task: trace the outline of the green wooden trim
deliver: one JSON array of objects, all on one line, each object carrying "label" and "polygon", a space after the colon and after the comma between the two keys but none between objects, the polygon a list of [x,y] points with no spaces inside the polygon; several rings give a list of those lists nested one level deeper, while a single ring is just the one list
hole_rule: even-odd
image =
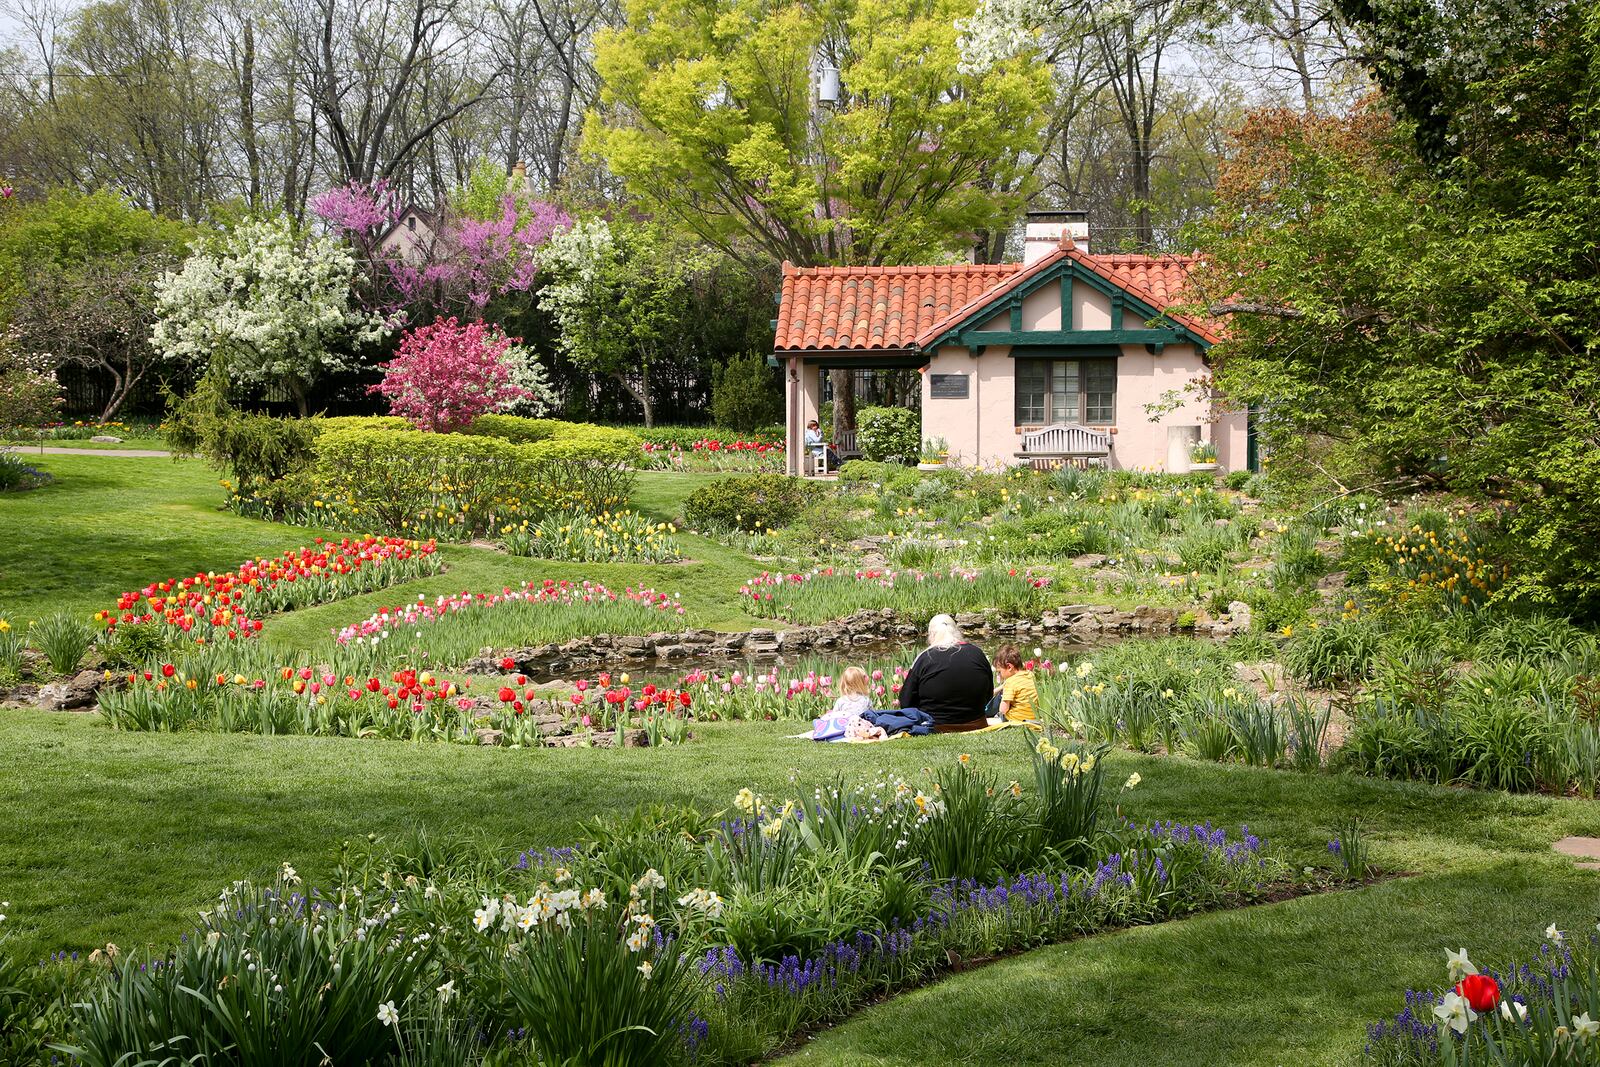
[{"label": "green wooden trim", "polygon": [[1075,321],[1076,313],[1074,295],[1074,271],[1062,271],[1060,278],[1060,297],[1061,301],[1060,328],[1064,330],[1071,330],[1075,328]]},{"label": "green wooden trim", "polygon": [[[1111,297],[1114,333],[1127,334],[1122,343],[1193,343],[1202,353],[1212,347],[1209,341],[1166,316],[1164,312],[1144,302],[1098,274],[1068,260],[1056,264],[1021,286],[974,310],[961,321],[922,347],[924,351],[932,351],[945,344],[1030,343],[1023,340],[1001,340],[1009,334],[1022,334],[1017,317],[1021,301],[1044,285],[1053,281],[1062,286],[1064,331],[1054,331],[1053,336],[1070,331],[1073,321],[1071,287],[1080,281]],[[971,327],[993,317],[1002,306],[1013,307],[1012,331],[975,331]],[[1131,310],[1141,321],[1164,320],[1172,325],[1154,330],[1126,328],[1125,313]],[[1037,343],[1063,343],[1040,336]],[[1034,333],[1052,334],[1048,331],[1027,331],[1030,338]],[[1091,338],[1085,343],[1103,343],[1099,338]]]},{"label": "green wooden trim", "polygon": [[1058,360],[1110,358],[1115,360],[1124,354],[1121,345],[1011,345],[1009,356],[1014,359]]},{"label": "green wooden trim", "polygon": [[825,369],[857,369],[919,367],[927,365],[930,356],[919,353],[886,353],[870,351],[839,351],[823,353],[791,353],[801,355],[803,366]]},{"label": "green wooden trim", "polygon": [[1011,301],[1009,312],[1010,329],[1014,332],[1022,330],[1022,318],[1023,310],[1021,298],[1016,298]]},{"label": "green wooden trim", "polygon": [[1181,329],[1163,329],[996,331],[965,331],[955,343],[969,347],[974,345],[1059,346],[1079,347],[1089,345],[1156,344],[1177,344],[1187,339]]}]

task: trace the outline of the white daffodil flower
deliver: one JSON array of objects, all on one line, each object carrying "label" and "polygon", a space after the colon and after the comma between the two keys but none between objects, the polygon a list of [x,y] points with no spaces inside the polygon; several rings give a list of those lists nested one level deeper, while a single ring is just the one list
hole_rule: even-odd
[{"label": "white daffodil flower", "polygon": [[385,1002],[378,1007],[377,1019],[385,1026],[393,1026],[398,1024],[399,1018],[399,1013],[392,1000]]},{"label": "white daffodil flower", "polygon": [[1445,994],[1441,1003],[1435,1006],[1432,1012],[1458,1034],[1464,1034],[1468,1026],[1477,1017],[1464,997],[1452,991]]},{"label": "white daffodil flower", "polygon": [[1479,973],[1475,967],[1468,958],[1467,951],[1464,947],[1457,952],[1447,950],[1447,962],[1449,981],[1453,983],[1461,981],[1466,975]]}]

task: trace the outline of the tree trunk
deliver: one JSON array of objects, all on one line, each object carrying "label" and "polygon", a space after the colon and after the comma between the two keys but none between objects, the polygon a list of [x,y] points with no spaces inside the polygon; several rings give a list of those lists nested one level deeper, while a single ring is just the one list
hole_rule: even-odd
[{"label": "tree trunk", "polygon": [[616,372],[611,375],[642,407],[645,428],[654,427],[654,409],[653,400],[650,394],[650,384],[647,364],[642,364],[639,383],[635,383],[626,373]]},{"label": "tree trunk", "polygon": [[243,29],[243,51],[241,63],[240,106],[241,135],[248,168],[248,200],[251,208],[258,211],[261,207],[261,169],[254,110],[254,89],[255,43],[253,19],[246,17]]},{"label": "tree trunk", "polygon": [[287,380],[287,386],[296,405],[298,415],[303,418],[309,417],[309,400],[306,389],[306,385],[297,378],[292,377]]},{"label": "tree trunk", "polygon": [[835,444],[842,440],[844,435],[854,433],[856,426],[856,402],[854,372],[850,370],[832,370],[830,374],[834,406],[831,433]]}]

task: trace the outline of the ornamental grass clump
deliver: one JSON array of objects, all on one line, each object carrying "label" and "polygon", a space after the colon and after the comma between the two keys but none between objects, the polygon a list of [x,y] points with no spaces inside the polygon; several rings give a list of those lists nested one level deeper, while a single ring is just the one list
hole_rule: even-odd
[{"label": "ornamental grass clump", "polygon": [[66,675],[76,671],[84,656],[95,643],[95,630],[86,623],[65,612],[57,612],[45,618],[31,621],[27,635],[29,644],[44,656],[51,671],[57,675]]},{"label": "ornamental grass clump", "polygon": [[782,573],[765,572],[743,584],[738,592],[747,611],[756,616],[800,623],[821,623],[864,610],[891,610],[902,620],[921,624],[936,614],[986,610],[1017,618],[1036,618],[1052,605],[1051,576],[1030,570],[965,570],[957,568],[945,573],[875,569],[841,570],[825,566],[808,572]]}]

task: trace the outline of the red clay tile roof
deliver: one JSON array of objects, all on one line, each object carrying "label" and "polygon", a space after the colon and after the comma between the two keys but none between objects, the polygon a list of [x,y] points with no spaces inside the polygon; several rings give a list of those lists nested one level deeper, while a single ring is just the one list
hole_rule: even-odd
[{"label": "red clay tile roof", "polygon": [[800,268],[784,263],[775,350],[913,349],[919,332],[998,286],[1022,269],[1019,264]]},{"label": "red clay tile roof", "polygon": [[[1004,294],[1066,258],[1102,276],[1140,300],[1160,310],[1183,301],[1183,289],[1189,273],[1199,262],[1195,257],[1127,255],[1089,255],[1068,243],[1029,265],[1011,264],[937,266],[796,268],[785,262],[775,345],[775,351],[912,349],[932,342],[939,335]],[[1174,313],[1170,317],[1214,344],[1221,339],[1215,323]]]}]

